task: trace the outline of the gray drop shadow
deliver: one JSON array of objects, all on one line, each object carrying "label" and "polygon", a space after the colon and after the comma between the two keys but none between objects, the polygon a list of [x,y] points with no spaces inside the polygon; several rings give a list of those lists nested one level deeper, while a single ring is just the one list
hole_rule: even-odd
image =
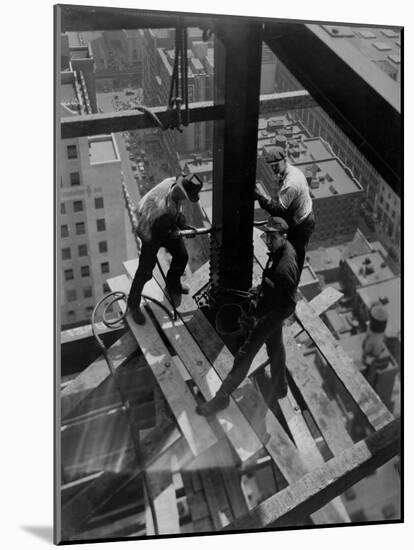
[{"label": "gray drop shadow", "polygon": [[20,527],[25,531],[35,536],[40,539],[49,543],[53,544],[53,526],[32,526],[24,525]]}]

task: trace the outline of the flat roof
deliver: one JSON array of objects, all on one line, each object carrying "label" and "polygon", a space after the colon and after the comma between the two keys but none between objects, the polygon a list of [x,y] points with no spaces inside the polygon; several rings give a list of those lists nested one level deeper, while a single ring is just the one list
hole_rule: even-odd
[{"label": "flat roof", "polygon": [[309,138],[304,140],[291,148],[289,158],[292,164],[295,164],[305,162],[309,162],[335,158],[334,154],[327,143],[319,137],[314,138]]},{"label": "flat roof", "polygon": [[308,265],[305,265],[301,274],[300,282],[298,287],[302,286],[317,282],[319,282],[318,278],[313,271]]},{"label": "flat roof", "polygon": [[113,140],[111,136],[104,138],[94,139],[90,139],[89,144],[89,159],[91,164],[113,161],[118,160],[118,158]]},{"label": "flat roof", "polygon": [[321,272],[339,268],[340,262],[354,255],[359,255],[369,253],[371,250],[370,244],[358,229],[352,239],[346,243],[332,247],[320,248],[313,250],[308,250],[306,254],[312,267],[315,272]]},{"label": "flat roof", "polygon": [[368,254],[364,254],[345,260],[347,264],[356,277],[361,287],[363,287],[394,278],[394,274],[390,268],[386,263],[384,258],[378,251],[374,251]]},{"label": "flat roof", "polygon": [[318,177],[325,178],[319,183],[319,187],[313,188],[310,184],[310,189],[311,193],[315,199],[357,192],[362,192],[362,188],[355,178],[354,179],[337,158],[333,158],[326,160],[318,160],[317,162],[297,163],[293,163],[307,176],[307,168],[315,166],[320,169],[317,173]]},{"label": "flat roof", "polygon": [[378,302],[380,298],[388,298],[388,303],[381,304],[388,313],[388,320],[386,330],[385,332],[387,337],[397,337],[400,335],[401,325],[401,283],[400,277],[395,277],[395,278],[362,288],[358,289],[357,292],[368,309],[370,309],[372,305]]}]

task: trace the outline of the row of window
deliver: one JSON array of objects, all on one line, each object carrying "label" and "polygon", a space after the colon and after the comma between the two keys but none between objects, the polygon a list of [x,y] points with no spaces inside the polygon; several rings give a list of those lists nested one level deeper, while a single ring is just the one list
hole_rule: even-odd
[{"label": "row of window", "polygon": [[[67,260],[71,259],[72,255],[72,252],[70,247],[66,247],[61,249],[62,256],[62,260]],[[81,245],[78,245],[78,256],[82,257],[87,256],[88,256],[88,251],[86,243]],[[98,243],[99,252],[102,253],[107,253],[108,251],[108,246],[107,241],[102,241]]]},{"label": "row of window", "polygon": [[[72,322],[76,321],[76,313],[74,310],[71,310],[67,311],[66,316],[68,322]],[[85,314],[89,316],[92,312],[94,308],[94,306],[89,306],[85,307]],[[112,305],[107,308],[108,313],[113,311],[113,305]]]},{"label": "row of window", "polygon": [[[72,202],[73,212],[79,212],[84,211],[84,204],[83,200],[77,200]],[[96,197],[94,201],[95,203],[95,208],[98,209],[103,209],[104,207],[104,202],[103,197]],[[62,202],[61,205],[61,214],[66,214],[67,210],[66,207],[66,203]]]},{"label": "row of window", "polygon": [[[77,222],[75,225],[75,234],[77,235],[81,235],[86,233],[86,227],[85,222]],[[98,219],[96,220],[97,230],[99,232],[104,231],[106,230],[106,226],[105,219]],[[61,237],[64,238],[69,236],[69,227],[67,224],[63,224],[62,226],[61,224]]]},{"label": "row of window", "polygon": [[[67,281],[73,280],[75,276],[74,274],[74,270],[75,269],[71,268],[69,269],[65,269],[64,272],[64,279]],[[81,266],[80,271],[82,277],[89,277],[90,275],[90,268],[87,264],[86,266]],[[109,262],[103,262],[99,265],[101,265],[101,273],[107,273],[110,271]]]},{"label": "row of window", "polygon": [[[73,302],[77,300],[77,290],[75,289],[71,289],[66,292],[67,303],[68,302]],[[92,288],[91,286],[87,286],[83,288],[83,296],[84,298],[88,298],[92,297],[93,293]],[[107,283],[104,283],[103,288],[102,286],[103,292],[105,294],[111,291]],[[93,310],[93,305],[92,308]]]}]

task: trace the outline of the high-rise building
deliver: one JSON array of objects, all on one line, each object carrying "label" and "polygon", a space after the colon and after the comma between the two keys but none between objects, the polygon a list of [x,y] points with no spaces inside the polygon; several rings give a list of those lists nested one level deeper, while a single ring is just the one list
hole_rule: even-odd
[{"label": "high-rise building", "polygon": [[[126,248],[126,229],[125,206],[121,183],[121,161],[114,135],[106,135],[62,140],[59,158],[60,182],[60,214],[59,218],[60,232],[59,248],[61,272],[60,282],[61,310],[61,324],[65,327],[89,321],[95,304],[107,290],[106,278],[122,273],[122,263],[127,255]],[[77,51],[69,50],[67,62],[61,73],[61,117],[75,116],[92,112],[92,105],[96,105],[95,88],[88,85],[90,79],[84,76],[80,64],[83,59],[77,59]]]},{"label": "high-rise building", "polygon": [[[334,152],[352,172],[355,178],[359,180],[365,191],[365,200],[362,206],[362,213],[371,225],[376,222],[375,228],[379,237],[397,263],[400,259],[401,232],[400,199],[390,186],[361,154],[357,148],[322,109],[318,108],[296,110],[294,116],[301,121],[312,135],[322,137],[330,144]],[[362,55],[370,60],[373,69],[388,75],[392,86],[393,81],[399,82],[401,77],[401,34],[392,29],[382,28],[355,28],[332,25],[323,25],[324,30],[338,42],[342,42],[349,50]],[[277,60],[276,77],[277,91],[281,92],[298,89],[302,86],[287,69],[284,64]]]}]

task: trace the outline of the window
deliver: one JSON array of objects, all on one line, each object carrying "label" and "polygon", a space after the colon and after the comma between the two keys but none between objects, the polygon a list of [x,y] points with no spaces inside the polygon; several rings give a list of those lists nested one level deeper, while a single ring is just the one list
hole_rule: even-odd
[{"label": "window", "polygon": [[74,289],[68,290],[66,294],[67,298],[67,301],[70,302],[76,301],[77,297],[75,288]]},{"label": "window", "polygon": [[109,262],[103,262],[105,263],[101,263],[101,272],[104,273],[108,273],[110,271],[109,266]]},{"label": "window", "polygon": [[104,202],[103,197],[99,197],[95,198],[95,208],[98,209],[102,209],[104,206]]},{"label": "window", "polygon": [[94,306],[89,306],[85,308],[85,312],[88,314],[92,312],[94,308]]},{"label": "window", "polygon": [[78,246],[78,252],[79,256],[86,256],[88,255],[87,246],[86,244],[83,244]]},{"label": "window", "polygon": [[81,200],[76,200],[78,201],[73,201],[73,211],[76,212],[80,212],[84,210],[83,203],[83,201]]},{"label": "window", "polygon": [[90,270],[89,266],[81,266],[81,276],[84,277],[88,277],[90,274]]},{"label": "window", "polygon": [[66,208],[65,203],[62,202],[61,205],[61,214],[66,214]]},{"label": "window", "polygon": [[71,249],[69,248],[63,248],[62,251],[62,260],[66,260],[71,258]]},{"label": "window", "polygon": [[76,319],[76,315],[74,310],[69,310],[67,313],[67,320],[70,321],[74,321]]},{"label": "window", "polygon": [[102,241],[98,243],[99,248],[99,252],[102,253],[106,253],[108,250],[107,242],[106,241]]},{"label": "window", "polygon": [[72,172],[74,173],[70,173],[70,180],[71,186],[79,186],[80,184],[80,176],[78,172]]},{"label": "window", "polygon": [[105,231],[106,229],[105,219],[98,219],[97,222],[97,231]]},{"label": "window", "polygon": [[90,286],[86,286],[88,287],[84,287],[84,297],[87,298],[91,297],[92,295],[92,287]]},{"label": "window", "polygon": [[108,284],[109,283],[104,283],[103,286],[103,292],[104,294],[110,292],[110,288]]},{"label": "window", "polygon": [[77,157],[77,149],[76,145],[71,145],[67,146],[67,153],[68,159],[76,159]]},{"label": "window", "polygon": [[68,225],[61,225],[61,236],[62,238],[67,237],[69,236]]},{"label": "window", "polygon": [[73,280],[74,278],[74,274],[73,269],[68,269],[64,271],[64,276],[66,281]]},{"label": "window", "polygon": [[85,223],[83,222],[80,222],[76,223],[76,235],[85,234]]}]

